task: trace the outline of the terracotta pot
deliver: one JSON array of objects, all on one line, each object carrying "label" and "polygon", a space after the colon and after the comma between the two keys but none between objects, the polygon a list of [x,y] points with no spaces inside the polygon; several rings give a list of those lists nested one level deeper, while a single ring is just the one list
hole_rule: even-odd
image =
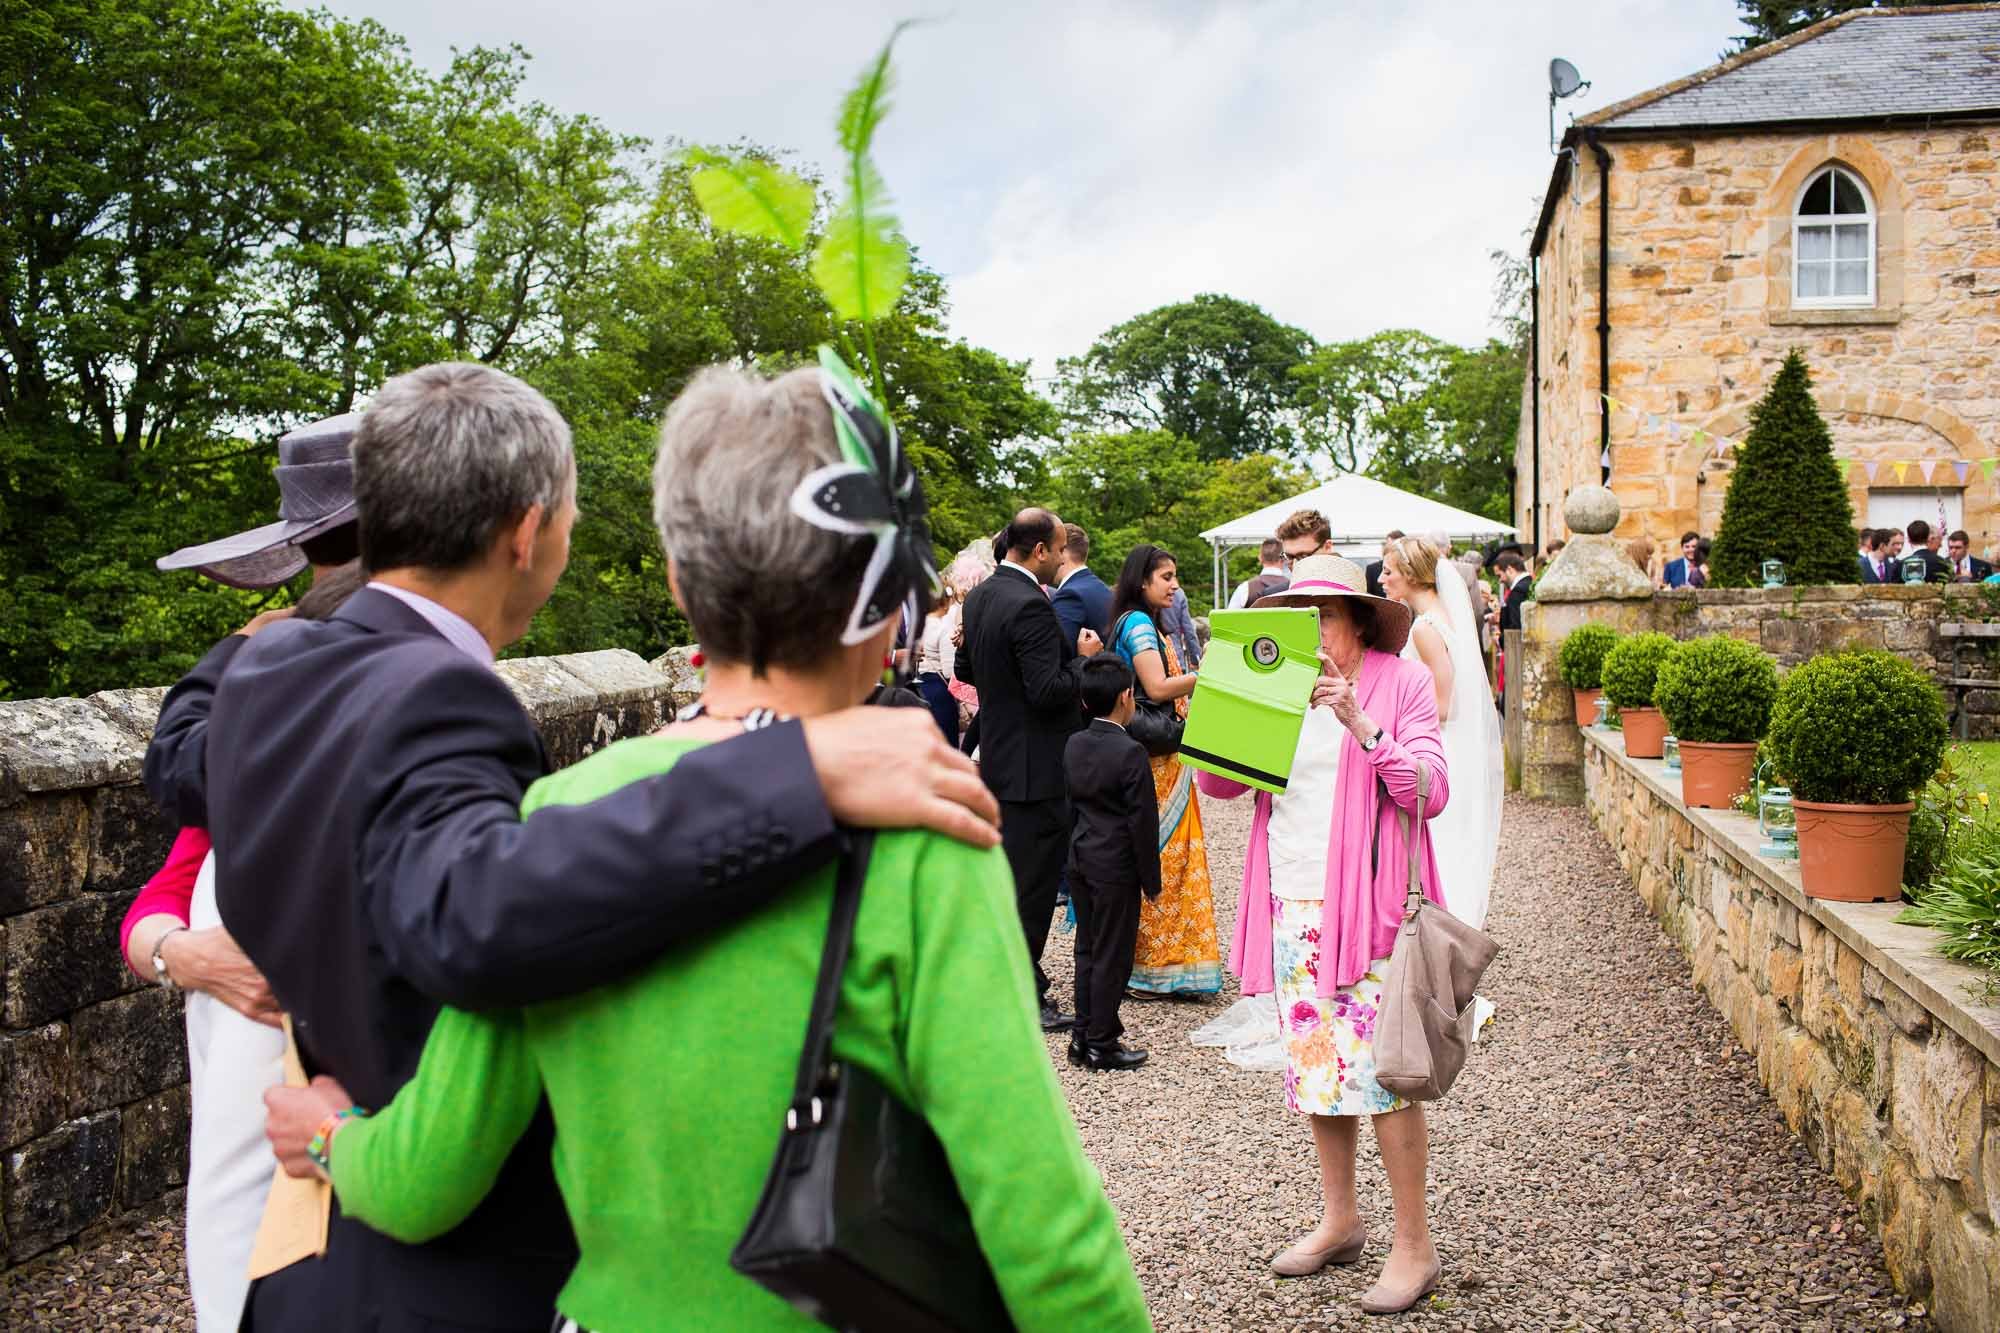
[{"label": "terracotta pot", "polygon": [[1681,760],[1684,804],[1691,807],[1724,809],[1732,807],[1736,798],[1750,789],[1755,772],[1757,743],[1704,743],[1681,740],[1678,744]]},{"label": "terracotta pot", "polygon": [[1899,897],[1909,820],[1915,802],[1879,805],[1817,803],[1794,798],[1802,883],[1807,896],[1849,902],[1892,901]]},{"label": "terracotta pot", "polygon": [[1580,727],[1591,726],[1596,720],[1596,705],[1602,689],[1573,688],[1576,724]]},{"label": "terracotta pot", "polygon": [[1663,714],[1656,707],[1619,709],[1623,729],[1625,753],[1632,758],[1662,758],[1667,725]]}]

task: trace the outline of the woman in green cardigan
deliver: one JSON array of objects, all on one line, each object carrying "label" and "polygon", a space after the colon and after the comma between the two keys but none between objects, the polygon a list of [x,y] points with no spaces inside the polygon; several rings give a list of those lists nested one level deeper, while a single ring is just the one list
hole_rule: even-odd
[{"label": "woman in green cardigan", "polygon": [[[404,1242],[437,1237],[469,1214],[546,1095],[556,1122],[554,1167],[582,1254],[557,1303],[564,1317],[596,1333],[678,1328],[771,1329],[814,1326],[810,1319],[729,1267],[728,1256],[750,1217],[778,1143],[829,917],[833,870],[826,869],[764,912],[584,996],[509,1012],[441,1012],[413,1080],[374,1114],[334,1119],[351,1101],[331,1080],[269,1094],[273,1142],[290,1167],[303,1156],[306,1125],[324,1127],[320,1150],[345,1212]],[[1124,1330],[1150,1327],[1134,1271],[1098,1175],[1085,1156],[1045,1049],[1007,865],[998,849],[979,851],[926,832],[876,838],[835,1023],[834,1057],[868,1070],[925,1118],[944,1145],[983,1251],[1018,1328]],[[905,591],[924,585],[929,541],[902,513],[900,534],[848,522],[860,499],[841,490],[835,399],[821,370],[799,370],[770,381],[717,367],[700,374],[667,413],[655,473],[655,508],[673,592],[702,645],[708,675],[700,706],[654,735],[622,741],[533,785],[522,810],[594,800],[770,715],[808,716],[852,705],[881,677]]]}]

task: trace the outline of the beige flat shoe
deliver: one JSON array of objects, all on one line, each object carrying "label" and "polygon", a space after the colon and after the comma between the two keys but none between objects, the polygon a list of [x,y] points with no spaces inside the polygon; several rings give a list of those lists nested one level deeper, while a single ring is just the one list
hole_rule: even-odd
[{"label": "beige flat shoe", "polygon": [[1279,1276],[1296,1277],[1310,1275],[1319,1271],[1329,1264],[1348,1264],[1357,1261],[1364,1249],[1367,1237],[1365,1222],[1357,1222],[1355,1229],[1348,1237],[1331,1247],[1321,1250],[1308,1250],[1295,1243],[1271,1261],[1271,1270]]},{"label": "beige flat shoe", "polygon": [[1441,1280],[1441,1261],[1434,1262],[1425,1278],[1412,1289],[1391,1289],[1379,1281],[1359,1299],[1360,1308],[1368,1314],[1395,1314],[1407,1311],[1437,1288]]}]

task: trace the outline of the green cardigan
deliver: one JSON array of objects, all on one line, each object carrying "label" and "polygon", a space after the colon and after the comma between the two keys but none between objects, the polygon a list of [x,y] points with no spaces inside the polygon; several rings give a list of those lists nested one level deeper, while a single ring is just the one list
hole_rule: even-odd
[{"label": "green cardigan", "polygon": [[[545,1094],[557,1124],[553,1165],[582,1254],[558,1301],[560,1311],[590,1330],[813,1328],[815,1323],[728,1266],[728,1254],[748,1221],[778,1143],[829,916],[833,870],[825,868],[768,909],[583,996],[502,1013],[441,1012],[414,1077],[379,1114],[343,1126],[333,1147],[331,1172],[344,1211],[397,1239],[416,1244],[448,1231],[479,1203]],[[1021,1329],[1148,1329],[1141,1290],[1099,1177],[1085,1155],[1044,1046],[1006,860],[933,834],[901,831],[876,838],[836,1021],[835,1055],[868,1069],[928,1120],[943,1144],[1012,1317]],[[584,803],[669,768],[697,743],[649,736],[622,741],[532,786],[523,817],[544,805]]]}]

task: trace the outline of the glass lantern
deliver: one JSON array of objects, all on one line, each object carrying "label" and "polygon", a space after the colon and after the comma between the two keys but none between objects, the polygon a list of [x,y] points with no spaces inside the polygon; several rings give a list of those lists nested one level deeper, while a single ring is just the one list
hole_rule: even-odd
[{"label": "glass lantern", "polygon": [[1678,742],[1676,737],[1670,734],[1664,737],[1662,755],[1664,772],[1681,772],[1681,763]]},{"label": "glass lantern", "polygon": [[1920,585],[1927,581],[1927,572],[1925,563],[1919,560],[1907,559],[1903,562],[1901,571],[1902,581],[1905,585]]},{"label": "glass lantern", "polygon": [[1764,841],[1759,850],[1760,854],[1770,858],[1794,860],[1798,859],[1796,819],[1792,795],[1787,787],[1771,786],[1760,790],[1757,800],[1759,829]]},{"label": "glass lantern", "polygon": [[1605,729],[1607,725],[1609,704],[1607,699],[1601,692],[1594,701],[1595,711],[1595,717],[1591,725],[1595,728],[1601,730]]},{"label": "glass lantern", "polygon": [[1762,562],[1762,587],[1771,588],[1784,586],[1786,582],[1785,568],[1783,562],[1777,559],[1767,559]]}]

